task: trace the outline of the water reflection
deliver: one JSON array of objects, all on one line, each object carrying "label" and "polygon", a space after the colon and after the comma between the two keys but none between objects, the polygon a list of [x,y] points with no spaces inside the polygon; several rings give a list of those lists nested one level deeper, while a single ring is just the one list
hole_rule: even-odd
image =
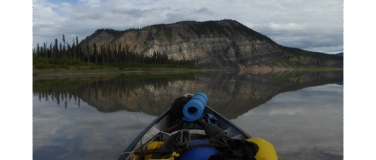
[{"label": "water reflection", "polygon": [[273,74],[261,75],[239,75],[235,73],[227,72],[209,72],[196,75],[183,75],[151,76],[135,76],[121,75],[109,78],[100,77],[96,79],[92,78],[80,80],[75,79],[39,80],[34,81],[34,94],[41,99],[51,95],[53,100],[59,104],[64,103],[64,107],[67,107],[66,101],[73,98],[79,107],[82,100],[101,112],[114,112],[122,110],[133,111],[141,111],[151,115],[157,116],[168,108],[176,97],[188,93],[194,93],[198,91],[204,91],[210,98],[208,105],[228,118],[235,118],[251,109],[260,105],[266,102],[276,95],[282,92],[291,91],[307,87],[342,81],[343,76],[342,72],[307,73],[301,72],[285,72]]},{"label": "water reflection", "polygon": [[297,91],[284,93],[278,95],[271,99],[269,102],[247,112],[232,121],[237,124],[246,131],[254,136],[264,137],[274,144],[278,153],[280,159],[317,159],[328,160],[343,159],[343,86],[335,84],[329,84],[321,86],[305,88]]},{"label": "water reflection", "polygon": [[[273,141],[279,153],[286,157],[294,151],[299,154],[305,152],[297,148],[284,151],[279,149],[291,147],[295,141],[287,136],[288,143],[283,139],[278,140],[272,137],[265,137],[268,135],[277,137],[282,135],[270,134],[271,130],[276,129],[277,124],[270,122],[282,121],[274,118],[282,115],[296,117],[318,112],[314,108],[320,109],[326,104],[330,104],[327,97],[331,97],[325,89],[318,87],[320,92],[314,91],[316,87],[305,92],[303,88],[324,85],[330,83],[335,83],[343,81],[343,72],[335,72],[316,73],[288,72],[262,75],[258,74],[241,74],[226,72],[208,72],[199,74],[147,75],[138,75],[134,76],[124,75],[99,76],[95,77],[54,78],[34,77],[33,84],[34,97],[33,102],[33,153],[34,159],[115,159],[140,132],[147,125],[157,116],[168,108],[176,97],[188,93],[194,93],[198,91],[204,91],[209,97],[208,105],[226,117],[233,120],[243,128],[244,127],[250,135],[259,135]],[[295,129],[286,130],[279,128],[279,134],[291,134],[290,132],[302,132],[302,136],[317,136],[312,138],[320,139],[320,135],[314,135],[306,134],[305,131],[313,133],[311,129],[300,131]],[[302,104],[300,100],[312,96],[311,94],[320,95],[316,100],[323,104]],[[285,118],[284,127],[289,123],[303,124],[304,120],[295,121],[299,118]],[[298,92],[298,94],[275,101],[276,97],[280,97],[283,92],[293,93]],[[266,111],[262,111],[263,116],[253,116],[260,109],[265,109],[266,104],[275,104]],[[251,121],[258,122],[264,120],[269,123],[250,128],[246,126],[255,126]],[[244,121],[252,125],[240,123]],[[312,115],[313,118],[320,113]],[[251,120],[247,117],[257,118]],[[328,116],[324,112],[322,116]],[[338,116],[332,118],[337,120]],[[318,125],[316,129],[321,129]]]},{"label": "water reflection", "polygon": [[33,117],[33,159],[116,159],[126,146],[130,144],[131,140],[137,136],[141,130],[157,117],[138,112],[134,113],[125,111],[120,111],[115,113],[107,114],[99,112],[94,108],[83,101],[79,107],[72,101],[67,102],[68,109],[57,107],[56,101],[52,102],[50,95],[49,102],[43,101],[39,102],[38,97],[34,96]]}]

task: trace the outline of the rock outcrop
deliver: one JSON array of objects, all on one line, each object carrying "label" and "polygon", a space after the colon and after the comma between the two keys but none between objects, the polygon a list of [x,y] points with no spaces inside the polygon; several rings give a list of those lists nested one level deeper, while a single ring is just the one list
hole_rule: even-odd
[{"label": "rock outcrop", "polygon": [[126,46],[131,50],[139,54],[150,56],[156,51],[167,54],[168,58],[179,60],[195,60],[197,65],[206,68],[239,68],[240,65],[244,68],[266,65],[273,68],[276,67],[288,68],[295,67],[343,67],[343,58],[322,53],[318,53],[280,46],[269,38],[233,20],[223,20],[219,21],[209,21],[201,22],[189,21],[179,22],[172,24],[162,24],[145,27],[141,29],[131,29],[124,31],[117,31],[110,29],[99,29],[80,43],[83,44],[89,43],[91,47],[94,42],[97,46],[108,45],[117,45]]}]

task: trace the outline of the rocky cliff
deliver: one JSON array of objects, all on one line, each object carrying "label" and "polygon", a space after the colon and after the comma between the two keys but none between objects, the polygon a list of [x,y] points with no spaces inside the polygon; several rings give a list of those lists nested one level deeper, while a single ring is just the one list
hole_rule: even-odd
[{"label": "rocky cliff", "polygon": [[99,29],[94,33],[81,42],[81,44],[88,44],[93,47],[94,42],[97,46],[108,45],[117,45],[125,46],[139,54],[150,56],[156,51],[167,54],[168,58],[179,60],[195,60],[198,66],[206,68],[241,68],[245,69],[257,66],[267,66],[273,68],[308,67],[343,67],[343,58],[322,53],[311,52],[279,45],[267,37],[233,20],[222,20],[220,21],[207,21],[203,22],[187,21],[170,24],[162,24],[145,27],[141,29],[131,29],[123,31],[117,31],[110,29]]}]

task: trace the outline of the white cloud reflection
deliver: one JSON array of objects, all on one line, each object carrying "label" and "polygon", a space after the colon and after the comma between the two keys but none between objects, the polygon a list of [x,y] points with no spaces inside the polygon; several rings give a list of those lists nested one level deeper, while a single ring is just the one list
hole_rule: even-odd
[{"label": "white cloud reflection", "polygon": [[[260,106],[245,113],[232,121],[252,136],[265,138],[274,144],[280,159],[339,159],[343,158],[343,86],[334,84],[305,88],[297,91],[293,91],[279,94]],[[56,102],[47,102],[43,100],[39,102],[38,97],[34,95],[33,118],[33,148],[34,156],[40,156],[40,153],[50,153],[54,151],[52,156],[59,156],[64,159],[115,159],[127,146],[155,117],[137,112],[120,111],[112,113],[102,113],[91,107],[82,101],[80,107],[72,100],[67,103],[67,109],[65,110],[64,105],[57,106]],[[51,149],[46,152],[46,147]]]},{"label": "white cloud reflection", "polygon": [[280,159],[343,159],[343,86],[334,84],[305,88],[297,91],[284,93],[278,95],[274,97],[268,102],[255,108],[233,120],[238,126],[248,132],[251,136],[262,137],[274,144]]},{"label": "white cloud reflection", "polygon": [[38,153],[42,152],[46,147],[51,148],[58,147],[50,152],[64,152],[53,156],[61,156],[62,159],[116,159],[120,154],[143,129],[157,117],[139,113],[134,113],[125,111],[121,111],[113,113],[100,113],[94,108],[82,101],[79,108],[76,106],[74,101],[70,101],[66,110],[63,106],[58,107],[56,103],[49,103],[44,101],[40,102],[36,96],[34,96],[33,103],[33,146],[34,158],[40,158]]}]

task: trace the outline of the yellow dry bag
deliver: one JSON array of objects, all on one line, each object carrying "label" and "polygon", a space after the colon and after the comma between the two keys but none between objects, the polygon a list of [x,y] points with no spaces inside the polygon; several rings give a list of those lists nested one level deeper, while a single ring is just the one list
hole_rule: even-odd
[{"label": "yellow dry bag", "polygon": [[259,149],[255,156],[256,160],[278,160],[277,154],[273,145],[269,142],[264,139],[257,137],[253,137],[246,140],[249,142],[252,142],[258,145]]}]

